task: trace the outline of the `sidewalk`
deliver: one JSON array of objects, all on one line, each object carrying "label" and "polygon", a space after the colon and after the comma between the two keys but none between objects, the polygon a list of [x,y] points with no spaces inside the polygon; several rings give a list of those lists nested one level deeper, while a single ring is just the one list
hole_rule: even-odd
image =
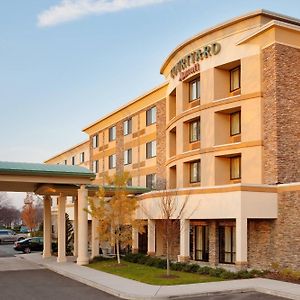
[{"label": "sidewalk", "polygon": [[290,299],[296,299],[300,300],[300,285],[268,279],[261,279],[259,278],[206,283],[184,285],[162,286],[158,286],[146,284],[99,271],[75,264],[71,258],[65,263],[57,263],[55,257],[43,259],[40,253],[32,253],[34,254],[19,255],[20,259],[23,258],[29,261],[45,267],[57,273],[108,293],[126,299],[158,299],[181,298],[201,296],[215,294],[254,291],[284,297]]}]

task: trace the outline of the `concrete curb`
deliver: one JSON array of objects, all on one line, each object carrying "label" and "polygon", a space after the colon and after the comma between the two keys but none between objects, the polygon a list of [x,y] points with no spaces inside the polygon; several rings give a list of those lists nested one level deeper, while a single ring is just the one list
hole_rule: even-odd
[{"label": "concrete curb", "polygon": [[32,255],[21,255],[26,259],[36,264],[41,265],[54,272],[110,294],[124,299],[137,300],[153,300],[178,299],[195,297],[216,295],[236,293],[243,293],[253,291],[294,300],[300,300],[300,285],[268,279],[258,278],[216,282],[171,286],[159,286],[151,285],[124,278],[78,265],[69,262],[57,264],[55,261],[43,260],[40,255],[30,254]]}]

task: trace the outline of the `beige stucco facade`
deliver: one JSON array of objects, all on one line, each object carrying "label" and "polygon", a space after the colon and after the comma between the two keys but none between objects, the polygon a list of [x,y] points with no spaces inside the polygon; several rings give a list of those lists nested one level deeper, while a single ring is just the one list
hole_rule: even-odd
[{"label": "beige stucco facade", "polygon": [[[84,165],[96,172],[95,184],[106,184],[106,176],[116,172],[129,171],[132,177],[130,185],[150,188],[156,190],[140,196],[140,208],[137,212],[137,218],[148,219],[147,252],[152,255],[164,255],[163,235],[161,224],[162,217],[159,204],[162,197],[159,190],[165,190],[176,199],[178,207],[187,199],[187,204],[178,226],[178,240],[174,248],[174,257],[180,260],[193,260],[213,265],[234,264],[238,267],[267,268],[275,261],[296,269],[300,269],[300,256],[294,253],[299,244],[292,246],[292,239],[284,239],[287,245],[285,254],[280,247],[280,236],[286,228],[295,235],[296,241],[300,240],[298,228],[300,224],[299,217],[287,218],[285,204],[299,213],[300,158],[299,137],[300,102],[299,93],[300,64],[300,20],[265,11],[256,11],[221,24],[202,32],[181,44],[167,57],[160,70],[165,79],[164,83],[83,129],[90,139],[86,142],[49,160],[46,163],[61,163],[84,150],[89,156]],[[143,247],[138,244],[138,234],[134,233],[133,250]]]}]

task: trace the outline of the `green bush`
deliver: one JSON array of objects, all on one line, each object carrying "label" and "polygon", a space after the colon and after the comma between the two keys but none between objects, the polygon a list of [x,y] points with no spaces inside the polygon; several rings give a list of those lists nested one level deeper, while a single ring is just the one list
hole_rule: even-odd
[{"label": "green bush", "polygon": [[205,275],[209,275],[209,273],[211,269],[210,267],[206,266],[202,267],[200,267],[197,272],[198,274]]},{"label": "green bush", "polygon": [[212,276],[217,277],[221,277],[222,273],[224,273],[226,270],[222,268],[210,268],[209,275]]},{"label": "green bush", "polygon": [[223,270],[225,271],[221,273],[220,276],[222,279],[237,279],[238,277],[237,278],[237,273],[232,272],[225,270]]},{"label": "green bush", "polygon": [[200,267],[199,265],[195,264],[186,264],[183,269],[183,271],[193,273],[197,273]]}]

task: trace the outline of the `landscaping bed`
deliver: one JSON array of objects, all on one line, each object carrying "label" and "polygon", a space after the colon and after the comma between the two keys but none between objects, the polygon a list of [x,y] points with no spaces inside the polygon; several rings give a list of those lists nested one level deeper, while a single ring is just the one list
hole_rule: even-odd
[{"label": "landscaping bed", "polygon": [[170,263],[171,276],[166,276],[166,269],[167,263],[165,259],[143,255],[144,254],[128,254],[123,257],[120,265],[118,265],[115,259],[99,257],[95,258],[93,262],[87,266],[92,268],[127,278],[150,284],[159,285],[173,285],[219,281],[233,279],[243,279],[248,278],[261,277],[263,273],[257,270],[249,271],[231,272],[222,268],[211,268],[206,266],[202,267],[198,264],[182,263]]}]

